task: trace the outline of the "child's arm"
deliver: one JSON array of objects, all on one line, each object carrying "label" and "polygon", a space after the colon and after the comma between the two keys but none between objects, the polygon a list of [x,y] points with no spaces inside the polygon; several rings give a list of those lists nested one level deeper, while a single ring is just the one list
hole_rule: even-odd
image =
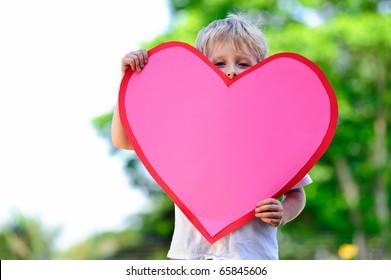
[{"label": "child's arm", "polygon": [[113,145],[117,148],[125,149],[129,150],[133,150],[133,148],[123,128],[119,115],[118,104],[117,104],[114,110],[113,114],[111,132],[111,136]]},{"label": "child's arm", "polygon": [[[111,134],[112,140],[113,145],[117,148],[132,150],[133,148],[123,128],[120,120],[118,108],[118,104],[117,104],[113,113]],[[148,53],[144,48],[139,50],[130,52],[124,56],[121,62],[121,69],[123,76],[128,69],[133,69],[131,70],[140,72],[148,61]]]},{"label": "child's arm", "polygon": [[276,199],[272,198],[266,199],[257,203],[255,211],[255,216],[260,219],[264,222],[274,227],[280,226],[292,220],[298,216],[304,208],[306,201],[305,193],[302,187],[296,189],[292,189],[285,194],[283,198],[282,202]]}]

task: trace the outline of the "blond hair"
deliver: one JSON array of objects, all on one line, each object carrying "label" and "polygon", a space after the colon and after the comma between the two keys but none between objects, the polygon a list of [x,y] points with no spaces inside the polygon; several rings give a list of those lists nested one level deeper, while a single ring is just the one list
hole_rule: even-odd
[{"label": "blond hair", "polygon": [[260,28],[263,23],[262,19],[258,15],[247,13],[229,13],[226,18],[213,21],[207,26],[200,30],[197,36],[195,46],[199,50],[206,56],[211,47],[219,44],[230,43],[232,47],[235,51],[240,50],[242,51],[245,47],[256,57],[260,60],[263,60],[268,54],[268,45],[264,35]]}]

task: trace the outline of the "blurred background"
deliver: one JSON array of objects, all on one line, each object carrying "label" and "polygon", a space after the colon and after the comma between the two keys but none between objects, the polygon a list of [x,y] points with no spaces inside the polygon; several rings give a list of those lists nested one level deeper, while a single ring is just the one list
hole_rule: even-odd
[{"label": "blurred background", "polygon": [[2,41],[0,48],[0,113],[2,128],[0,151],[0,259],[165,259],[173,229],[173,204],[149,176],[134,153],[113,149],[110,138],[111,119],[121,79],[120,61],[125,53],[143,47],[149,49],[164,41],[177,40],[193,44],[200,28],[232,11],[250,11],[262,13],[265,20],[264,30],[270,47],[270,55],[280,52],[296,52],[317,63],[329,79],[337,95],[339,107],[339,120],[335,136],[328,150],[309,173],[315,182],[306,188],[307,206],[299,217],[279,229],[280,259],[391,259],[391,160],[390,156],[391,140],[390,122],[391,118],[391,0],[357,0],[291,0],[233,1],[223,0],[75,1],[20,0],[0,3],[0,34]]}]

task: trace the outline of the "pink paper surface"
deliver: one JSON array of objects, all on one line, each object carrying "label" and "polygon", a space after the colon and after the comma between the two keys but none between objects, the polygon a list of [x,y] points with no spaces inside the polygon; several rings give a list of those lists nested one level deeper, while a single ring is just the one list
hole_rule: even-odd
[{"label": "pink paper surface", "polygon": [[280,196],[296,184],[307,173],[326,150],[334,134],[337,120],[337,102],[331,86],[322,72],[314,63],[299,55],[291,53],[282,53],[270,57],[231,80],[212,64],[204,56],[191,46],[180,42],[168,42],[149,51],[149,62],[141,72],[127,72],[122,81],[119,100],[121,120],[128,136],[141,160],[153,177],[208,241],[212,243],[254,218],[255,203],[266,198]]}]

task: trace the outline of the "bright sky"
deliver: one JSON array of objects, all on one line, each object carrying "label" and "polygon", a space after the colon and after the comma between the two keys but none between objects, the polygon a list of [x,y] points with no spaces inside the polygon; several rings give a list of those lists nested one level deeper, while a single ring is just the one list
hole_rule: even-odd
[{"label": "bright sky", "polygon": [[142,41],[147,41],[168,29],[169,11],[166,0],[114,0],[110,1],[96,0],[16,0],[0,2],[0,116],[1,128],[0,149],[0,226],[9,221],[12,214],[18,212],[40,219],[46,228],[62,227],[59,244],[62,248],[81,240],[96,231],[120,229],[124,224],[125,218],[142,207],[143,201],[142,195],[130,189],[121,158],[109,155],[109,142],[99,137],[90,122],[93,118],[112,110],[116,101],[121,78],[120,61],[125,53],[137,49]]}]

